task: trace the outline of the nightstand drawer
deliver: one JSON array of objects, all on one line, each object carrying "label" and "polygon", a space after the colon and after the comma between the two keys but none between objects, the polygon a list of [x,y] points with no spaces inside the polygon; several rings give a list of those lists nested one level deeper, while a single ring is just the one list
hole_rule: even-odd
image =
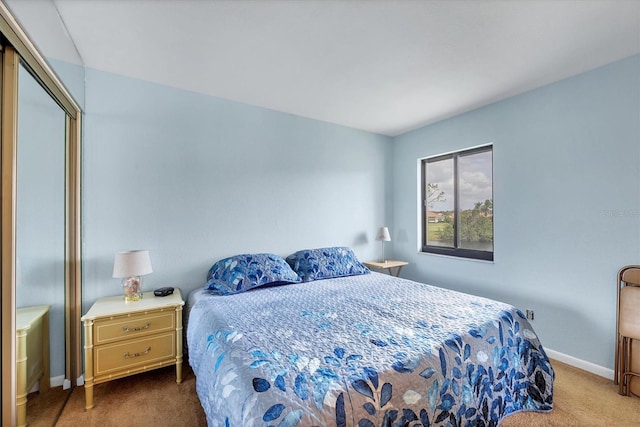
[{"label": "nightstand drawer", "polygon": [[161,312],[154,312],[110,319],[97,320],[94,324],[95,332],[95,345],[98,345],[129,338],[143,336],[159,332],[175,330],[175,310],[168,310]]},{"label": "nightstand drawer", "polygon": [[95,360],[95,376],[98,377],[112,373],[118,373],[139,365],[147,365],[159,362],[168,358],[176,358],[176,350],[175,331],[171,333],[162,334],[149,337],[96,347],[94,350]]}]

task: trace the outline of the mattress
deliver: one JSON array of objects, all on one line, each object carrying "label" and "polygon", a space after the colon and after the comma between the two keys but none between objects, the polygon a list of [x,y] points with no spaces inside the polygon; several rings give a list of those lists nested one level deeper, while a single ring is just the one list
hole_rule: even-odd
[{"label": "mattress", "polygon": [[234,295],[217,296],[200,289],[190,294],[186,311],[188,360],[196,376],[196,389],[210,426],[326,426],[449,425],[496,426],[507,415],[522,411],[551,411],[553,404],[553,369],[535,332],[521,311],[508,304],[378,273],[262,288]]}]

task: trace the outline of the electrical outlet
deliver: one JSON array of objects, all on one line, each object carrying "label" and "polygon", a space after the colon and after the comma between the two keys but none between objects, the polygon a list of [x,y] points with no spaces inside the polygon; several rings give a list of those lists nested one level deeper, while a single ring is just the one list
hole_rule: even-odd
[{"label": "electrical outlet", "polygon": [[527,309],[526,312],[526,318],[529,320],[533,321],[534,319],[534,311],[530,309]]}]

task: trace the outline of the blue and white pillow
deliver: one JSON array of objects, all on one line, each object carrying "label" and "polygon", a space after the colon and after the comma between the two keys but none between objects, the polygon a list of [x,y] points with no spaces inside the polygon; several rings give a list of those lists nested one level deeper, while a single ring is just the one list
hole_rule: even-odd
[{"label": "blue and white pillow", "polygon": [[351,249],[347,247],[330,247],[325,248],[302,250],[288,256],[285,260],[291,267],[301,278],[303,282],[307,282],[315,280],[364,274],[368,274],[370,272],[368,268],[359,261]]},{"label": "blue and white pillow", "polygon": [[242,254],[223,259],[215,263],[208,272],[205,288],[218,295],[229,295],[243,292],[263,286],[269,286],[301,282],[301,278],[293,271],[282,257],[268,253],[259,254]]}]

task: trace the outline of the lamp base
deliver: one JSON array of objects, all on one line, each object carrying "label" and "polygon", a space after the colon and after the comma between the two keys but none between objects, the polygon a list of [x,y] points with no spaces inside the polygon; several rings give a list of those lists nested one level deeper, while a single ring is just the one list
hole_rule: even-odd
[{"label": "lamp base", "polygon": [[143,298],[142,287],[142,279],[138,276],[133,276],[135,277],[123,278],[122,283],[125,302],[132,302],[137,301]]},{"label": "lamp base", "polygon": [[380,262],[382,263],[386,263],[386,261],[384,253],[384,241],[381,241],[382,255]]}]

